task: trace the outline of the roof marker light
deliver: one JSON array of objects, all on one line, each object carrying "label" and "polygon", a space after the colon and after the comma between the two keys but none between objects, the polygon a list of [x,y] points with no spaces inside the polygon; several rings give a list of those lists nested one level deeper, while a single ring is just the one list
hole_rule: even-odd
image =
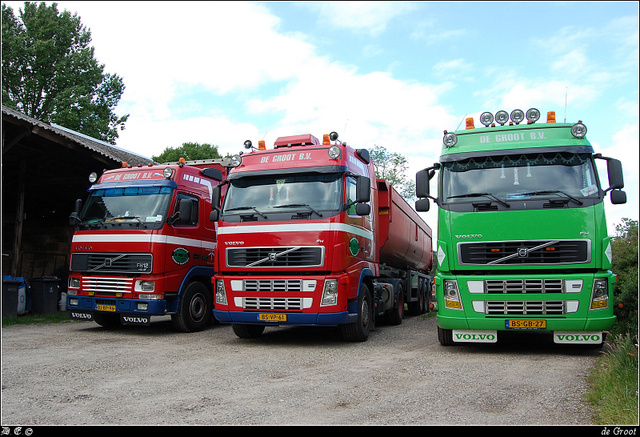
[{"label": "roof marker light", "polygon": [[555,112],[556,111],[549,111],[547,114],[547,123],[556,123]]},{"label": "roof marker light", "polygon": [[517,125],[524,120],[525,116],[524,112],[520,109],[516,109],[511,112],[510,117],[513,122]]},{"label": "roof marker light", "polygon": [[485,127],[489,127],[494,120],[493,114],[489,112],[485,112],[480,115],[480,121]]},{"label": "roof marker light", "polygon": [[475,128],[473,118],[467,118],[466,121],[466,129],[473,129]]},{"label": "roof marker light", "polygon": [[501,125],[502,126],[509,121],[509,115],[506,111],[502,110],[501,110],[496,113],[495,117],[495,121]]},{"label": "roof marker light", "polygon": [[530,108],[526,113],[526,117],[529,123],[532,124],[539,120],[540,116],[540,111],[535,108]]},{"label": "roof marker light", "polygon": [[585,137],[587,132],[587,128],[586,127],[582,122],[583,121],[578,121],[578,123],[574,124],[571,129],[571,132],[573,136],[579,139],[581,139]]}]

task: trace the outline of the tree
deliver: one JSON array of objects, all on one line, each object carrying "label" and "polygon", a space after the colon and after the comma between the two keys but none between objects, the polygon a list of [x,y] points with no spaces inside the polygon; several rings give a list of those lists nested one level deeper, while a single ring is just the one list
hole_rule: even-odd
[{"label": "tree", "polygon": [[619,315],[617,324],[614,328],[615,333],[624,334],[628,333],[637,338],[638,320],[638,221],[623,217],[622,223],[616,225],[616,236],[611,239],[613,260],[612,271],[619,276],[614,286],[614,300],[616,305],[623,304],[623,308]]},{"label": "tree", "polygon": [[177,162],[180,158],[184,158],[185,160],[218,159],[222,158],[218,151],[218,146],[207,144],[202,144],[189,142],[185,142],[179,148],[172,148],[168,147],[158,156],[152,156],[153,161],[161,163],[168,162]]},{"label": "tree", "polygon": [[94,58],[94,48],[90,46],[92,34],[80,21],[78,16],[67,11],[59,12],[55,3],[48,7],[44,2],[38,4],[25,1],[24,10],[20,9],[19,19],[15,17],[12,8],[2,4],[2,95],[3,103],[39,120],[60,125],[113,144],[118,137],[118,129],[123,130],[129,115],[119,117],[113,112],[125,89],[122,78],[114,74],[104,73],[104,66]]},{"label": "tree", "polygon": [[388,181],[398,192],[402,197],[409,201],[415,200],[415,182],[407,178],[405,174],[408,161],[403,155],[395,152],[391,153],[381,146],[374,145],[374,149],[370,152],[370,156],[374,164],[376,177]]}]

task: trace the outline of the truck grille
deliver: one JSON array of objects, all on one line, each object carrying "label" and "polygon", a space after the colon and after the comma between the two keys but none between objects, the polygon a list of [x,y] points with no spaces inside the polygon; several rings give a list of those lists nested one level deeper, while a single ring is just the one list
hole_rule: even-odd
[{"label": "truck grille", "polygon": [[102,253],[74,253],[71,257],[71,264],[70,262],[71,271],[78,272],[95,273],[132,273],[139,274],[152,272],[152,263],[153,259],[151,254],[138,254],[134,253],[128,254]]},{"label": "truck grille", "polygon": [[303,298],[281,298],[259,297],[244,297],[242,300],[242,308],[250,310],[295,310],[300,311],[304,308],[303,302]]},{"label": "truck grille", "polygon": [[485,313],[488,315],[560,315],[565,314],[565,308],[564,301],[486,301]]},{"label": "truck grille", "polygon": [[98,277],[83,277],[81,283],[83,291],[92,291],[99,294],[104,293],[131,293],[133,290],[133,278],[120,278]]},{"label": "truck grille", "polygon": [[542,265],[587,263],[591,261],[590,240],[548,240],[544,241],[515,241],[458,243],[458,258],[461,265]]},{"label": "truck grille", "polygon": [[490,294],[501,293],[562,293],[564,290],[564,279],[526,279],[522,280],[484,280],[484,292]]},{"label": "truck grille", "polygon": [[264,247],[242,248],[226,248],[226,263],[228,267],[257,268],[286,267],[296,268],[303,267],[315,267],[323,265],[324,257],[324,246],[317,246],[313,247]]},{"label": "truck grille", "polygon": [[256,291],[295,292],[303,291],[303,280],[283,280],[244,280],[244,291]]}]

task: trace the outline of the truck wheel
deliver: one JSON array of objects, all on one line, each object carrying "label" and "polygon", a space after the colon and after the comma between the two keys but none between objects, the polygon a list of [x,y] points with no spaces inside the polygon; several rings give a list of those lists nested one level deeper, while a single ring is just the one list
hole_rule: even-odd
[{"label": "truck wheel", "polygon": [[255,338],[260,337],[264,330],[266,326],[262,325],[234,324],[232,324],[232,328],[235,334],[240,338]]},{"label": "truck wheel", "polygon": [[386,317],[388,323],[392,325],[401,325],[404,317],[404,291],[401,282],[398,286],[398,294],[397,307],[392,309],[390,313]]},{"label": "truck wheel", "polygon": [[438,339],[441,345],[444,346],[450,346],[454,344],[453,339],[452,330],[450,329],[446,329],[440,328],[439,325],[437,329],[438,333]]},{"label": "truck wheel", "polygon": [[120,321],[120,314],[107,314],[99,312],[95,312],[93,315],[93,319],[96,323],[105,328],[109,329],[113,329],[121,327],[122,325]]},{"label": "truck wheel", "polygon": [[371,296],[368,288],[366,284],[362,284],[359,297],[358,298],[358,315],[357,322],[340,325],[342,334],[345,340],[353,342],[362,342],[367,340],[371,327],[373,319],[373,308],[371,302]]},{"label": "truck wheel", "polygon": [[211,294],[204,284],[197,282],[192,282],[186,288],[180,300],[180,304],[177,313],[172,316],[172,322],[175,328],[182,332],[194,332],[202,330],[209,322],[212,315],[212,301]]}]

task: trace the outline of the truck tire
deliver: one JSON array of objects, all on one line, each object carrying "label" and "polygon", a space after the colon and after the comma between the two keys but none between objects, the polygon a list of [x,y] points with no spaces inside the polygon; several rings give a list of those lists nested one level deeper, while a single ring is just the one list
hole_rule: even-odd
[{"label": "truck tire", "polygon": [[240,338],[255,338],[260,337],[264,330],[266,326],[262,325],[234,324],[232,324],[232,328],[235,334]]},{"label": "truck tire", "polygon": [[191,282],[186,288],[181,298],[178,310],[176,314],[172,315],[172,323],[177,330],[183,332],[195,332],[200,331],[207,326],[212,316],[212,299],[211,294],[205,285],[199,282]]},{"label": "truck tire", "polygon": [[368,287],[364,282],[361,286],[360,293],[358,299],[358,315],[357,322],[340,325],[342,334],[345,340],[353,342],[361,342],[366,341],[370,332],[373,320],[373,309],[370,292]]},{"label": "truck tire", "polygon": [[402,283],[399,283],[397,288],[398,288],[397,294],[398,294],[397,302],[397,306],[390,311],[386,316],[386,320],[388,324],[393,325],[401,325],[404,317],[404,291]]},{"label": "truck tire", "polygon": [[438,339],[441,345],[444,346],[451,346],[454,344],[453,339],[452,330],[450,329],[446,329],[440,328],[439,325],[437,329],[438,333]]},{"label": "truck tire", "polygon": [[93,313],[93,314],[93,320],[98,324],[103,327],[107,329],[116,329],[121,327],[122,325],[120,321],[120,314],[112,314],[97,312]]}]

